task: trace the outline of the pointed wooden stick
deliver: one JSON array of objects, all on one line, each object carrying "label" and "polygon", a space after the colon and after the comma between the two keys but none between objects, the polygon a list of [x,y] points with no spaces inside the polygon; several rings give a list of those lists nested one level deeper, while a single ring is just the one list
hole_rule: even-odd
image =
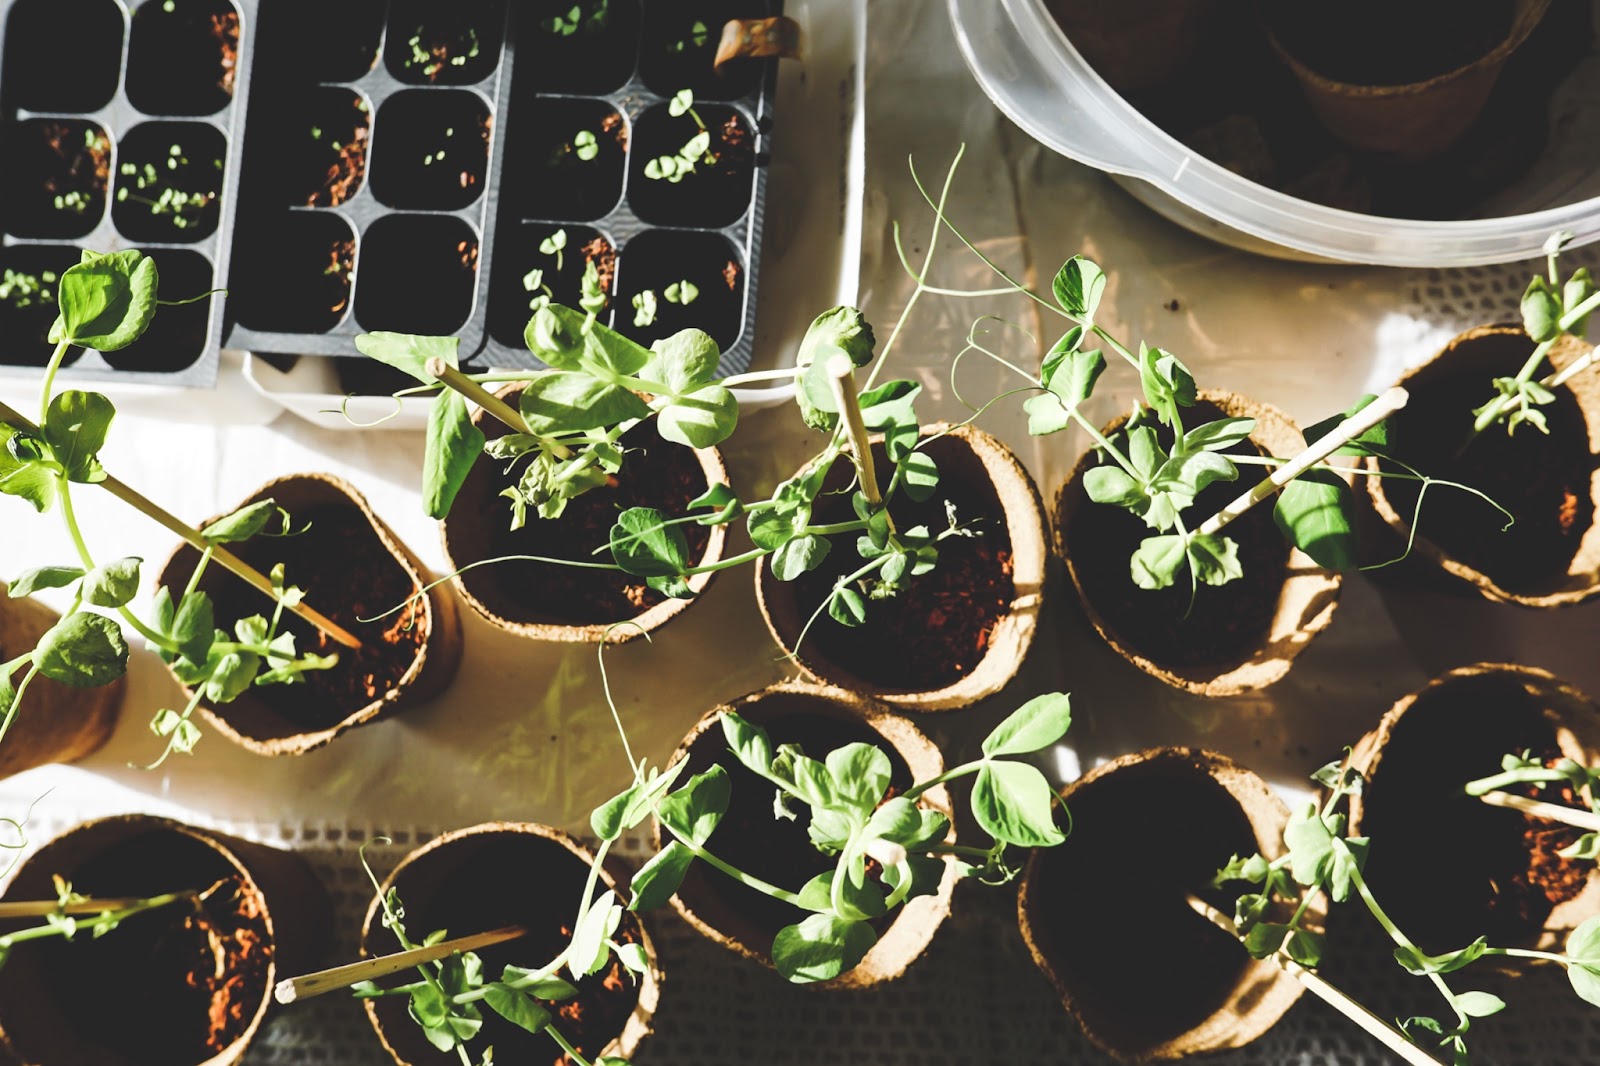
[{"label": "pointed wooden stick", "polygon": [[1517,810],[1530,815],[1549,819],[1591,832],[1600,832],[1600,814],[1563,805],[1547,802],[1501,791],[1490,791],[1479,797],[1483,802],[1495,806]]},{"label": "pointed wooden stick", "polygon": [[[1271,956],[1271,960],[1285,972],[1294,977],[1308,990],[1413,1066],[1440,1066],[1439,1062],[1410,1041],[1399,1031],[1323,978],[1278,952]],[[1194,911],[1231,936],[1238,937],[1237,927],[1229,917],[1192,894],[1186,900]]]},{"label": "pointed wooden stick", "polygon": [[423,964],[445,958],[458,951],[465,952],[518,938],[528,932],[523,926],[509,926],[502,928],[344,965],[280,981],[275,988],[275,998],[280,1003],[286,1004],[344,988],[362,981],[377,979]]},{"label": "pointed wooden stick", "polygon": [[1242,494],[1202,524],[1196,532],[1202,535],[1213,535],[1313,466],[1330,456],[1336,450],[1407,404],[1410,394],[1402,387],[1397,386],[1390,389],[1367,406],[1354,414],[1249,490]]},{"label": "pointed wooden stick", "polygon": [[[442,359],[434,356],[425,365],[426,372],[447,387],[457,392],[480,407],[514,431],[526,435],[535,436],[520,412]],[[541,436],[557,459],[569,459],[572,454],[571,449],[557,442]]]},{"label": "pointed wooden stick", "polygon": [[859,464],[862,494],[875,509],[883,506],[883,501],[877,480],[870,441],[856,391],[849,382],[856,368],[849,357],[843,354],[832,357],[827,367],[832,392]]},{"label": "pointed wooden stick", "polygon": [[[108,474],[98,485],[120,500],[149,517],[203,553],[209,549],[215,561],[274,600],[278,597],[270,580],[226,548],[209,543],[200,533],[135,490]],[[333,621],[303,602],[287,609],[321,630],[340,644],[353,649],[361,648],[360,640]],[[40,432],[34,424],[0,401],[0,420],[36,435]]]},{"label": "pointed wooden stick", "polygon": [[92,898],[64,903],[57,900],[23,901],[0,901],[0,920],[41,917],[53,914],[82,915],[122,910],[146,902],[146,897],[133,898]]}]

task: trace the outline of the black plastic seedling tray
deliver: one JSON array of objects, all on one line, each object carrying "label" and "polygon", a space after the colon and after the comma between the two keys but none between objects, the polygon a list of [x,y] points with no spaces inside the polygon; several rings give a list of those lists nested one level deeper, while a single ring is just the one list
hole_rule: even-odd
[{"label": "black plastic seedling tray", "polygon": [[[463,361],[485,367],[535,367],[521,337],[530,313],[532,271],[560,302],[577,305],[586,257],[596,260],[612,301],[602,320],[645,343],[689,325],[707,329],[724,348],[723,370],[729,373],[749,365],[765,181],[764,150],[773,107],[775,62],[739,60],[717,76],[710,63],[724,21],[777,14],[779,0],[310,0],[263,0],[237,230],[240,250],[233,273],[228,345],[265,353],[351,356],[357,333],[382,330],[459,336]],[[738,149],[728,166],[708,167],[676,184],[643,176],[649,157],[676,152],[696,130],[692,117],[668,115],[668,100],[683,87],[696,93],[695,111],[714,131],[731,122]],[[636,327],[633,297],[647,288],[658,297],[656,323]],[[700,294],[688,306],[662,297],[686,279]],[[540,247],[559,233],[566,239],[558,255]],[[583,132],[593,137],[593,153],[576,151]]]},{"label": "black plastic seedling tray", "polygon": [[[256,0],[0,0],[0,183],[5,193],[0,210],[0,373],[44,366],[52,350],[45,337],[56,316],[54,278],[80,258],[81,250],[143,249],[157,261],[161,299],[182,300],[221,287],[228,276],[242,144],[242,111],[248,90]],[[209,297],[181,306],[163,307],[142,339],[117,353],[73,352],[72,372],[129,381],[195,385],[214,384],[224,327],[222,298]]]}]

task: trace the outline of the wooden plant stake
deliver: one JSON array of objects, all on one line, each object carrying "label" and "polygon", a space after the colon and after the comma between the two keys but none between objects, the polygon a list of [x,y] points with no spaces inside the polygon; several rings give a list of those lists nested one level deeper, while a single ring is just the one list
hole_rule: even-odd
[{"label": "wooden plant stake", "polygon": [[518,938],[528,932],[523,926],[509,926],[498,929],[343,965],[280,981],[275,988],[275,998],[279,1003],[286,1004],[324,994],[367,980],[372,980],[445,958],[456,952],[470,951]]},{"label": "wooden plant stake", "polygon": [[[209,551],[215,561],[269,597],[276,599],[277,594],[268,578],[225,547],[210,543],[197,531],[129,486],[108,474],[98,486],[153,520],[202,553]],[[287,608],[292,612],[347,648],[360,649],[361,641],[336,623],[302,601]],[[40,434],[37,426],[0,401],[0,419],[35,435]]]},{"label": "wooden plant stake", "polygon": [[1563,805],[1499,791],[1490,791],[1478,797],[1485,803],[1495,806],[1517,810],[1527,814],[1560,822],[1590,832],[1600,832],[1600,814]]},{"label": "wooden plant stake", "polygon": [[[425,365],[426,372],[445,386],[455,391],[471,402],[476,404],[515,432],[535,437],[521,413],[441,358],[435,357],[429,359]],[[570,449],[555,442],[547,442],[556,458],[563,460],[572,457]]]},{"label": "wooden plant stake", "polygon": [[877,479],[870,441],[859,402],[859,398],[851,382],[855,367],[847,355],[835,355],[826,367],[830,377],[830,386],[859,466],[862,494],[874,509],[883,508],[883,500]]}]

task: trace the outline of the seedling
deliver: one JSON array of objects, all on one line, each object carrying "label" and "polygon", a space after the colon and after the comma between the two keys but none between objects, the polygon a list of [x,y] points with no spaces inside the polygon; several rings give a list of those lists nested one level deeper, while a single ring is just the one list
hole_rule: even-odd
[{"label": "seedling", "polygon": [[[132,162],[120,165],[120,174],[133,183],[131,189],[127,180],[121,182],[116,194],[118,202],[132,202],[146,205],[152,215],[170,215],[173,227],[186,230],[205,212],[216,198],[216,191],[185,191],[170,184],[156,164],[147,162],[142,167]],[[190,162],[181,145],[172,144],[165,160],[165,170],[174,171]],[[212,160],[214,169],[221,171],[224,162],[219,156]]]},{"label": "seedling", "polygon": [[699,297],[699,288],[686,279],[668,285],[662,294],[667,302],[684,306],[692,304]]},{"label": "seedling", "polygon": [[701,49],[707,46],[710,39],[709,25],[698,19],[692,22],[687,36],[668,42],[665,46],[665,50],[669,53],[681,54],[692,49]]},{"label": "seedling", "polygon": [[564,266],[564,251],[567,245],[567,234],[565,229],[558,229],[542,240],[539,246],[539,250],[542,254],[555,257],[556,263],[556,269],[558,273]]},{"label": "seedling", "polygon": [[1363,788],[1364,778],[1355,767],[1337,761],[1319,770],[1314,779],[1330,791],[1325,803],[1309,801],[1294,812],[1283,831],[1284,854],[1271,862],[1258,853],[1244,860],[1236,856],[1216,875],[1215,886],[1248,881],[1257,888],[1237,897],[1232,925],[1249,953],[1256,959],[1274,959],[1313,971],[1323,962],[1328,946],[1326,935],[1305,925],[1306,910],[1322,894],[1337,905],[1356,897],[1395,944],[1394,958],[1406,971],[1428,980],[1445,1000],[1449,1013],[1445,1021],[1423,1015],[1406,1019],[1389,1036],[1445,1050],[1457,1066],[1468,1063],[1467,1035],[1474,1020],[1498,1014],[1507,1004],[1483,990],[1456,992],[1444,978],[1483,957],[1510,957],[1552,962],[1563,966],[1578,997],[1600,1006],[1600,916],[1584,921],[1568,938],[1564,954],[1530,949],[1490,947],[1483,936],[1460,949],[1431,957],[1419,949],[1382,908],[1363,874],[1372,843],[1369,838],[1348,836],[1344,803]]},{"label": "seedling", "polygon": [[634,295],[631,301],[634,311],[633,325],[637,328],[648,327],[654,323],[658,315],[658,300],[654,290],[646,289]]},{"label": "seedling", "polygon": [[53,881],[58,894],[55,901],[0,902],[0,919],[43,917],[44,923],[0,936],[0,966],[4,965],[17,945],[32,941],[58,937],[69,940],[85,932],[94,940],[111,933],[124,921],[138,914],[180,903],[201,904],[227,882],[219,882],[202,892],[190,890],[137,899],[92,899],[74,891],[70,883],[55,874]]},{"label": "seedling", "polygon": [[718,157],[711,144],[711,133],[693,106],[694,98],[692,90],[686,88],[677,91],[668,103],[668,114],[675,118],[687,115],[696,124],[697,130],[674,155],[662,155],[645,163],[644,173],[647,178],[677,184],[702,165],[713,165]]},{"label": "seedling", "polygon": [[574,137],[571,143],[573,152],[580,161],[592,161],[597,157],[599,150],[598,141],[594,132],[590,130],[580,130]]},{"label": "seedling", "polygon": [[542,24],[548,32],[561,37],[572,37],[581,31],[591,34],[603,31],[609,23],[609,0],[587,0],[573,5],[565,12],[554,16]]},{"label": "seedling", "polygon": [[59,278],[55,271],[42,271],[38,275],[6,268],[0,281],[0,300],[18,310],[23,310],[36,305],[46,305],[55,303],[55,295],[52,288]]},{"label": "seedling", "polygon": [[[1515,809],[1534,816],[1551,819],[1584,830],[1584,835],[1557,853],[1563,858],[1592,861],[1600,859],[1600,784],[1600,767],[1589,768],[1565,756],[1549,762],[1535,758],[1530,751],[1519,754],[1509,753],[1502,758],[1502,773],[1471,781],[1465,787],[1466,793],[1492,805]],[[1567,789],[1584,807],[1545,801],[1507,790],[1518,788],[1546,791],[1552,786]]]},{"label": "seedling", "polygon": [[402,63],[406,69],[419,69],[424,77],[431,81],[436,80],[446,65],[460,67],[481,54],[481,46],[475,28],[468,28],[464,39],[466,46],[459,54],[452,54],[451,42],[431,40],[424,46],[425,28],[419,25],[407,42],[411,53]]}]

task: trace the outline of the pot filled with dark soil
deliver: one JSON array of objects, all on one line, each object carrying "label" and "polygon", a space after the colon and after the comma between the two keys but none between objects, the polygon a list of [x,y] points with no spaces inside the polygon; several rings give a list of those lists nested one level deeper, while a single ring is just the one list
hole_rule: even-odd
[{"label": "pot filled with dark soil", "polygon": [[[1175,687],[1207,696],[1233,695],[1265,687],[1283,678],[1303,647],[1331,621],[1340,588],[1340,574],[1324,570],[1287,542],[1265,502],[1228,525],[1226,534],[1237,543],[1243,576],[1220,586],[1201,585],[1194,594],[1186,580],[1157,591],[1138,587],[1130,574],[1129,559],[1150,530],[1140,518],[1125,509],[1091,502],[1083,485],[1084,474],[1101,461],[1093,449],[1085,454],[1056,498],[1053,510],[1054,547],[1064,558],[1091,624],[1118,653],[1143,671]],[[1304,435],[1280,410],[1230,393],[1202,390],[1193,417],[1202,421],[1225,417],[1254,417],[1257,426],[1248,439],[1223,453],[1288,458],[1305,449]],[[1197,495],[1192,513],[1210,517],[1262,474],[1258,467],[1241,466],[1239,481],[1213,483]],[[1119,418],[1102,430],[1108,438],[1120,431],[1127,418]],[[1171,446],[1170,430],[1158,428],[1163,447]]]},{"label": "pot filled with dark soil", "polygon": [[85,237],[95,230],[104,216],[111,166],[112,144],[104,129],[97,123],[82,119],[34,118],[11,123],[4,136],[8,159],[5,175],[5,230],[17,236],[68,240]]},{"label": "pot filled with dark soil", "polygon": [[[686,328],[699,328],[710,334],[725,353],[739,341],[746,317],[747,285],[739,251],[724,235],[710,232],[649,230],[629,240],[620,263],[614,325],[621,333],[645,347]],[[641,301],[649,300],[650,313],[642,313]]]},{"label": "pot filled with dark soil", "polygon": [[376,140],[372,171],[372,192],[382,203],[393,208],[450,211],[465,209],[482,195],[486,187],[491,123],[488,105],[473,91],[412,89],[396,93],[381,104],[375,121],[384,134]]},{"label": "pot filled with dark soil", "polygon": [[[756,567],[758,601],[773,637],[806,673],[826,683],[869,695],[899,708],[927,711],[961,708],[999,691],[1015,676],[1032,643],[1043,593],[1046,555],[1042,506],[1035,484],[1015,456],[1001,441],[973,427],[924,426],[922,438],[937,437],[924,447],[941,472],[936,492],[924,503],[897,495],[890,510],[898,529],[925,525],[935,531],[948,527],[951,504],[957,520],[977,534],[939,541],[937,566],[928,573],[910,579],[898,595],[873,602],[862,627],[847,627],[823,617],[799,640],[807,620],[832,593],[836,581],[861,566],[849,545],[836,545],[821,566],[788,583],[776,579],[763,559]],[[836,463],[813,512],[817,524],[853,519],[849,495],[828,494],[848,484],[850,464]],[[889,467],[880,441],[872,446],[878,470]]]},{"label": "pot filled with dark soil", "polygon": [[249,280],[233,298],[240,323],[251,329],[320,333],[335,327],[348,317],[356,250],[356,236],[349,223],[335,212],[293,212],[272,221],[272,241],[240,269]]},{"label": "pot filled with dark soil", "polygon": [[[291,853],[150,816],[126,815],[85,823],[48,843],[21,865],[4,892],[5,900],[27,901],[56,899],[53,875],[69,881],[74,891],[90,896],[143,898],[189,890],[204,894],[201,899],[173,903],[131,916],[101,938],[86,935],[16,945],[0,975],[0,1037],[18,1061],[50,1066],[226,1066],[239,1062],[267,1016],[277,978],[302,971],[316,963],[328,937],[330,906],[322,886],[300,858]],[[116,995],[86,995],[84,981],[94,975],[117,975]],[[7,931],[41,923],[31,919],[8,924]]]},{"label": "pot filled with dark soil", "polygon": [[508,162],[512,178],[520,185],[518,196],[537,217],[593,221],[610,214],[621,200],[630,128],[620,111],[605,100],[538,96],[515,118],[520,134],[507,148],[517,156]]},{"label": "pot filled with dark soil", "polygon": [[[1493,378],[1514,375],[1535,347],[1518,325],[1481,326],[1456,337],[1429,361],[1401,379],[1413,398],[1391,421],[1395,458],[1434,477],[1456,481],[1481,491],[1512,513],[1515,523],[1480,497],[1446,488],[1428,492],[1412,555],[1436,568],[1437,584],[1462,592],[1474,588],[1488,599],[1531,607],[1565,606],[1585,601],[1600,591],[1600,381],[1593,372],[1581,372],[1555,390],[1556,400],[1540,409],[1547,419],[1548,435],[1529,425],[1512,434],[1498,424],[1473,437],[1474,410],[1494,394]],[[1408,542],[1417,510],[1418,482],[1392,478],[1366,478],[1368,493],[1376,512],[1395,533],[1393,556]],[[1558,370],[1589,352],[1588,344],[1566,337],[1551,350],[1550,363]],[[1380,462],[1378,469],[1398,469]]]},{"label": "pot filled with dark soil", "polygon": [[[305,474],[273,480],[240,505],[271,499],[291,514],[294,536],[257,537],[234,546],[235,553],[262,572],[284,562],[287,583],[303,588],[310,603],[363,642],[360,649],[350,650],[293,614],[284,613],[283,630],[294,634],[297,653],[338,654],[338,663],[332,669],[307,671],[304,684],[253,686],[233,702],[217,706],[201,701],[200,710],[216,730],[260,755],[300,754],[327,743],[346,730],[381,718],[440,693],[453,677],[462,655],[459,610],[442,585],[410,600],[430,579],[423,567],[349,484],[329,475]],[[206,570],[199,585],[214,601],[216,627],[231,633],[236,620],[271,611],[272,600],[213,562]],[[185,588],[199,555],[187,544],[176,551],[163,568],[159,583],[178,590]],[[404,603],[404,610],[377,618]]]},{"label": "pot filled with dark soil", "polygon": [[[1600,882],[1594,862],[1558,856],[1582,831],[1514,810],[1493,807],[1463,792],[1466,783],[1501,772],[1503,756],[1528,752],[1544,760],[1569,757],[1588,767],[1600,762],[1600,709],[1581,693],[1542,670],[1503,664],[1479,664],[1452,671],[1396,703],[1354,749],[1351,762],[1368,778],[1361,794],[1351,798],[1351,835],[1370,836],[1376,843],[1365,874],[1390,915],[1425,952],[1454,950],[1482,935],[1494,944],[1549,948],[1587,917],[1600,912]],[[1437,856],[1452,856],[1448,885],[1438,879]],[[1548,789],[1529,796],[1559,803],[1559,795]]]},{"label": "pot filled with dark soil", "polygon": [[507,0],[455,0],[445,6],[429,0],[393,0],[390,12],[390,25],[385,44],[385,63],[393,76],[406,84],[451,86],[476,84],[488,78],[499,66]]},{"label": "pot filled with dark soil", "polygon": [[1550,0],[1488,0],[1464,5],[1450,0],[1370,0],[1334,5],[1279,0],[1265,10],[1271,45],[1293,72],[1314,113],[1335,136],[1356,149],[1420,161],[1445,150],[1471,127],[1483,110],[1508,59],[1526,41],[1550,7]]},{"label": "pot filled with dark soil", "polygon": [[[720,720],[727,710],[768,731],[774,745],[799,744],[807,755],[820,760],[843,744],[870,743],[888,755],[893,769],[889,797],[944,772],[943,760],[937,748],[909,720],[858,694],[805,682],[786,682],[740,698],[705,715],[679,746],[672,761],[687,759],[684,779],[720,764],[730,777],[733,801],[705,847],[719,859],[781,888],[796,891],[817,875],[834,868],[838,857],[822,854],[808,838],[809,809],[799,809],[794,820],[777,819],[770,801],[772,784],[746,768],[730,750]],[[751,889],[698,861],[691,866],[672,904],[699,932],[743,957],[771,967],[770,948],[778,931],[803,919],[805,913]],[[855,968],[811,987],[861,989],[897,978],[923,953],[949,912],[956,871],[949,864],[936,894],[916,898],[872,925],[879,939]],[[942,784],[923,793],[922,803],[950,816],[950,795]],[[657,848],[661,847],[663,832],[656,826]]]},{"label": "pot filled with dark soil", "polygon": [[361,236],[360,253],[364,281],[357,289],[354,317],[363,330],[386,330],[436,336],[451,335],[461,330],[473,315],[480,248],[477,232],[459,217],[434,214],[388,214],[373,222]]},{"label": "pot filled with dark soil", "polygon": [[163,3],[139,5],[134,13],[129,44],[126,90],[129,100],[144,114],[200,116],[214,114],[231,104],[239,59],[240,17],[231,0],[171,0]]},{"label": "pot filled with dark soil", "polygon": [[[0,778],[51,763],[70,763],[97,751],[112,734],[126,686],[126,677],[96,688],[76,688],[39,675],[31,682],[0,747]],[[36,647],[41,637],[60,619],[55,612],[30,598],[8,599],[4,584],[0,584],[0,662],[6,662]]]},{"label": "pot filled with dark soil", "polygon": [[[641,424],[620,438],[625,458],[619,475],[569,501],[561,517],[545,520],[531,513],[522,529],[511,530],[511,511],[499,495],[520,477],[520,467],[508,473],[501,462],[480,456],[458,493],[449,516],[440,524],[443,547],[452,573],[480,561],[520,555],[593,563],[606,557],[593,552],[607,545],[618,512],[633,506],[653,507],[669,515],[681,515],[710,485],[728,482],[721,458],[716,449],[690,449],[661,440],[653,425]],[[479,566],[451,578],[465,602],[490,622],[516,634],[538,640],[621,643],[661,626],[695,601],[664,597],[638,578],[619,571],[519,560]],[[684,527],[694,566],[708,565],[721,559],[727,527],[692,524]],[[480,410],[472,419],[492,441],[510,430]],[[687,579],[697,596],[707,587],[713,574],[701,573]],[[522,391],[518,385],[497,393],[515,408]],[[609,628],[619,622],[632,622],[606,635]]]},{"label": "pot filled with dark soil", "polygon": [[1200,43],[1216,8],[1216,0],[1126,0],[1113,4],[1084,0],[1046,0],[1046,6],[1072,45],[1109,85],[1123,93],[1154,88],[1171,80]]},{"label": "pot filled with dark soil", "polygon": [[131,242],[197,243],[211,236],[218,229],[227,145],[223,132],[205,122],[145,122],[128,130],[117,147],[117,164],[112,214],[117,230]]},{"label": "pot filled with dark soil", "polygon": [[[595,856],[560,830],[529,823],[494,822],[445,834],[408,855],[387,878],[367,911],[362,936],[362,954],[382,955],[400,950],[392,933],[382,926],[381,895],[396,889],[404,907],[406,927],[418,936],[443,928],[452,939],[516,924],[527,928],[526,936],[477,950],[486,975],[499,975],[506,965],[539,967],[558,955],[571,940],[572,922]],[[652,965],[635,980],[614,956],[601,972],[577,982],[578,996],[550,1005],[554,1024],[588,1062],[608,1055],[630,1059],[649,1032],[660,994],[653,941],[639,916],[627,911],[612,939],[619,944],[642,944]],[[382,1043],[400,1066],[427,1066],[456,1062],[456,1055],[437,1050],[409,1015],[405,996],[364,999],[365,1010]],[[531,1033],[486,1009],[483,1027],[475,1041],[494,1046],[495,1061],[533,1066],[562,1066],[570,1061],[546,1033]],[[619,878],[603,865],[595,891],[618,890]]]},{"label": "pot filled with dark soil", "polygon": [[1195,912],[1186,898],[1193,894],[1230,913],[1233,899],[1228,888],[1210,888],[1214,875],[1236,854],[1276,858],[1282,851],[1281,832],[1290,812],[1261,779],[1222,755],[1189,748],[1159,748],[1124,756],[1091,771],[1062,791],[1063,801],[1073,815],[1073,829],[1062,846],[1034,851],[1023,875],[1018,906],[1022,934],[1034,959],[1091,1041],[1117,1057],[1132,1060],[1167,1060],[1239,1047],[1265,1034],[1300,997],[1302,986],[1273,962],[1252,960],[1238,940]]}]

